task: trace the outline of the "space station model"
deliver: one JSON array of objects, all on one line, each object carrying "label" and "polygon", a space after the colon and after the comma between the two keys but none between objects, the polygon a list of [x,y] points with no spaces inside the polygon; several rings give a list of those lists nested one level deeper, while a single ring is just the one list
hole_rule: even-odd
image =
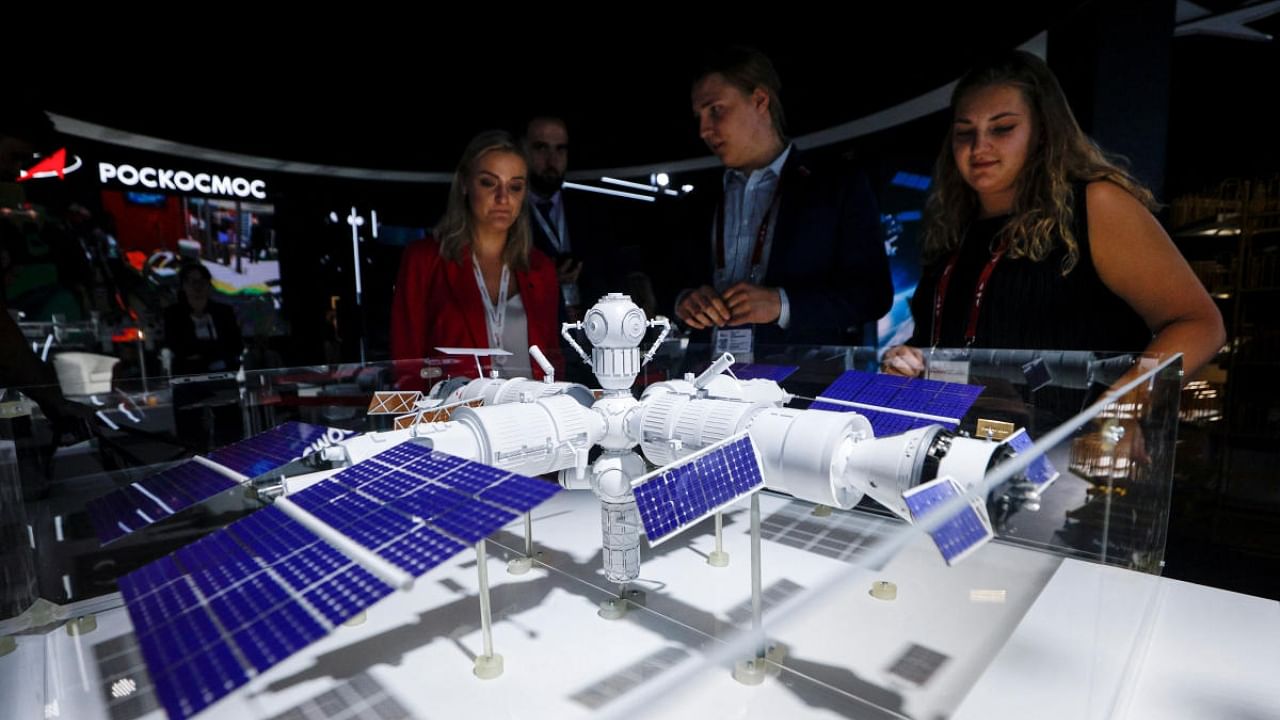
[{"label": "space station model", "polygon": [[[734,358],[725,353],[700,374],[650,384],[638,398],[631,388],[670,330],[666,318],[649,318],[626,294],[608,294],[586,312],[581,322],[564,324],[561,335],[593,370],[599,389],[555,380],[553,367],[535,346],[529,353],[544,370],[545,379],[485,377],[442,381],[425,398],[418,392],[377,392],[369,413],[395,415],[394,430],[356,434],[291,422],[134,483],[90,503],[90,517],[103,543],[112,542],[227,490],[250,486],[273,504],[121,578],[119,584],[162,703],[172,717],[189,717],[398,589],[472,545],[478,552],[485,650],[475,658],[477,676],[501,674],[501,656],[491,651],[484,538],[523,514],[528,537],[532,509],[560,490],[592,492],[600,500],[604,575],[623,586],[640,576],[642,531],[651,545],[666,541],[745,496],[765,487],[820,505],[848,509],[866,496],[910,522],[945,506],[945,521],[925,524],[947,563],[958,562],[993,537],[993,528],[1018,509],[1035,509],[1039,492],[1057,476],[1045,460],[1001,486],[976,492],[990,468],[1030,447],[1024,432],[1001,442],[964,436],[954,430],[981,387],[847,372],[805,409],[785,407],[796,398],[767,376],[744,380],[732,374]],[[643,355],[642,341],[652,327],[661,331]],[[579,345],[572,332],[585,334],[590,354]],[[552,474],[559,484],[535,478]]]}]

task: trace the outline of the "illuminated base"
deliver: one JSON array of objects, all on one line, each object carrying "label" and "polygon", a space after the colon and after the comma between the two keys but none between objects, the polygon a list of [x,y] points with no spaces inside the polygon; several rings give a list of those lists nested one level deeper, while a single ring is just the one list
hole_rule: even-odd
[{"label": "illuminated base", "polygon": [[729,554],[724,551],[712,551],[707,558],[707,564],[714,567],[727,567],[729,564]]},{"label": "illuminated base", "polygon": [[503,655],[496,653],[490,656],[476,656],[473,672],[477,678],[488,680],[496,678],[502,675],[504,671]]},{"label": "illuminated base", "polygon": [[764,680],[766,676],[766,667],[768,663],[763,659],[753,658],[749,660],[736,662],[733,672],[734,679],[745,685],[760,685]]},{"label": "illuminated base", "polygon": [[819,517],[829,517],[832,513],[832,507],[825,505],[815,505],[812,511],[812,515]]},{"label": "illuminated base", "polygon": [[612,598],[612,599],[601,602],[597,613],[599,617],[608,620],[617,620],[624,617],[628,611],[628,600],[620,598]]},{"label": "illuminated base", "polygon": [[87,634],[97,629],[97,623],[95,615],[86,615],[67,622],[66,627],[68,635],[74,636]]},{"label": "illuminated base", "polygon": [[788,653],[788,647],[781,643],[775,643],[767,646],[764,658],[755,658],[737,662],[734,667],[733,678],[744,685],[760,685],[767,676],[776,677],[780,675],[782,664]]},{"label": "illuminated base", "polygon": [[512,575],[523,575],[530,571],[532,567],[532,558],[528,557],[520,557],[508,561],[507,568],[507,572]]},{"label": "illuminated base", "polygon": [[367,611],[362,611],[343,622],[342,625],[348,627],[356,627],[364,624],[367,620]]},{"label": "illuminated base", "polygon": [[870,596],[880,600],[891,601],[896,599],[897,589],[896,584],[888,581],[874,581],[869,592]]}]

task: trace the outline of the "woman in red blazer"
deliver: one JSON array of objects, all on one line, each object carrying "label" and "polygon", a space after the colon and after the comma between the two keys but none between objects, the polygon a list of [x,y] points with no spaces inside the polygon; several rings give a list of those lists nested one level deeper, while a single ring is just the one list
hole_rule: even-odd
[{"label": "woman in red blazer", "polygon": [[[504,348],[513,354],[501,368],[504,376],[523,375],[530,369],[536,378],[543,374],[528,358],[528,345],[537,345],[551,358],[558,348],[557,303],[559,289],[554,264],[532,245],[526,205],[527,163],[514,139],[503,131],[487,131],[475,137],[468,145],[454,174],[446,211],[433,236],[409,245],[403,255],[392,304],[391,354],[398,363],[405,387],[419,387],[420,358],[440,357],[437,347]],[[476,375],[476,364],[469,358],[446,367],[446,375]]]}]

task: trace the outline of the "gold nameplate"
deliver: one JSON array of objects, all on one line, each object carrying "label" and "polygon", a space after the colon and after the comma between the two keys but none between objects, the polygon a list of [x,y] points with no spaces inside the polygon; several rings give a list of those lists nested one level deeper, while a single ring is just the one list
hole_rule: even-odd
[{"label": "gold nameplate", "polygon": [[978,419],[976,427],[976,437],[996,441],[1004,440],[1014,433],[1015,429],[1014,423],[985,419]]}]

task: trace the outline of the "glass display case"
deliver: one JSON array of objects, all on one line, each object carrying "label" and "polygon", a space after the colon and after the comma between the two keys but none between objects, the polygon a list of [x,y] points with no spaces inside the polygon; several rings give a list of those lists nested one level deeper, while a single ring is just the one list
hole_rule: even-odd
[{"label": "glass display case", "polygon": [[[1181,373],[1180,358],[1099,353],[937,349],[926,354],[928,380],[983,388],[958,418],[925,410],[905,411],[917,428],[945,425],[928,449],[972,440],[979,459],[964,466],[942,462],[929,477],[936,486],[954,468],[959,492],[939,513],[916,516],[886,507],[873,474],[864,495],[824,504],[786,494],[787,479],[771,475],[765,448],[765,490],[738,499],[658,545],[642,542],[636,579],[615,584],[602,567],[601,502],[591,490],[565,490],[422,576],[344,622],[323,622],[325,633],[290,642],[278,663],[259,669],[241,646],[239,687],[191,710],[202,717],[663,716],[1108,717],[1129,704],[1159,609]],[[0,692],[25,716],[127,719],[163,715],[172,698],[159,697],[117,586],[118,579],[319,482],[358,459],[353,454],[326,450],[383,437],[429,445],[431,431],[396,430],[396,414],[368,414],[375,393],[402,385],[404,364],[368,363],[130,381],[76,400],[91,410],[78,421],[53,423],[17,389],[8,389],[0,406],[0,543],[5,557],[0,615]],[[125,521],[129,531],[103,544],[101,520],[89,517],[94,501],[169,469],[290,422],[323,427],[295,457],[162,517]],[[757,348],[753,363],[730,365],[726,375],[780,377],[781,405],[809,412],[879,413],[832,388],[849,371],[874,373],[879,363],[873,348]],[[651,385],[697,379],[714,360],[710,349],[673,339],[662,344],[633,386],[635,398]],[[976,511],[995,537],[960,557],[947,554],[946,518],[963,509]],[[505,658],[498,679],[479,679],[477,656]],[[277,609],[245,603],[246,622]],[[856,453],[843,459],[846,474],[868,461]],[[560,377],[585,380],[584,368],[570,363]],[[862,432],[853,444],[895,437]],[[502,396],[492,392],[469,404],[481,408]],[[732,402],[768,406],[750,394]],[[512,401],[533,402],[527,390]]]}]

